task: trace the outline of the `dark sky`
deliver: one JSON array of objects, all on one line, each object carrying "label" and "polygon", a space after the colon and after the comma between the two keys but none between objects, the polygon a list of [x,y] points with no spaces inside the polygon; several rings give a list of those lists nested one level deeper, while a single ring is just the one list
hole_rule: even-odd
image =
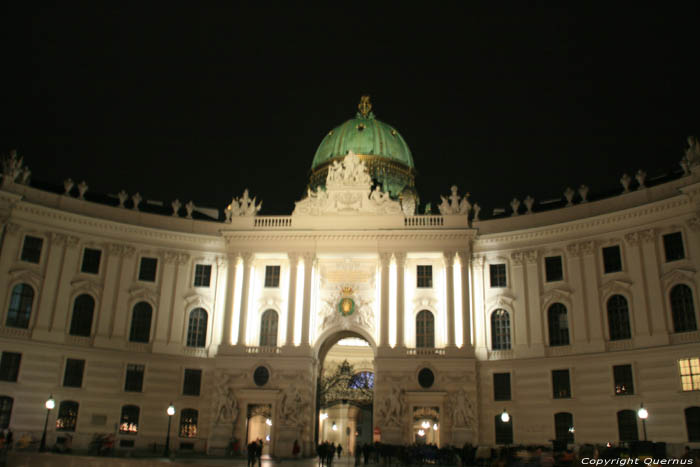
[{"label": "dark sky", "polygon": [[435,201],[455,183],[483,206],[483,214],[530,194],[541,200],[559,197],[566,186],[590,185],[592,196],[618,190],[621,173],[645,169],[650,177],[677,170],[687,135],[700,133],[698,89],[699,7],[612,8],[598,1],[591,7],[547,6],[543,3],[493,2],[478,6],[453,7],[451,3],[429,2],[422,9],[408,10],[403,3],[344,2],[341,8],[302,8],[300,1],[254,7],[236,3],[134,3],[118,4],[60,2],[67,4],[48,8],[4,6],[2,34],[4,46],[3,127],[0,131],[0,154],[16,148],[33,172],[33,179],[61,185],[63,179],[86,180],[92,192],[115,193],[122,189],[168,203],[175,198],[221,209],[246,187],[263,202],[263,214],[288,214],[305,190],[310,164],[323,135],[355,114],[360,95],[371,94],[376,117],[396,127],[410,146],[418,172],[418,188],[423,202]]}]

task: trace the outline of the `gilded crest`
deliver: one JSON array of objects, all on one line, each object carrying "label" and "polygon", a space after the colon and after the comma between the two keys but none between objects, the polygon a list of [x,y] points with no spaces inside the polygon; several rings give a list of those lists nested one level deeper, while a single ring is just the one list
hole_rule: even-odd
[{"label": "gilded crest", "polygon": [[337,309],[340,314],[344,316],[348,316],[352,315],[355,310],[355,302],[352,297],[353,291],[352,287],[343,287],[341,290],[341,297],[337,305]]}]

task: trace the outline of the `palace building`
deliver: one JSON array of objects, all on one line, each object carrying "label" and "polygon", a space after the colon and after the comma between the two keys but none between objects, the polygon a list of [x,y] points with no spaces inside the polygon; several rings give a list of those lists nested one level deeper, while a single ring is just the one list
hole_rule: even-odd
[{"label": "palace building", "polygon": [[[481,220],[479,208],[455,187],[445,187],[438,213],[419,213],[413,157],[399,131],[375,118],[368,99],[362,99],[357,115],[326,134],[312,161],[308,191],[288,216],[259,216],[260,204],[247,190],[218,215],[199,212],[191,203],[158,209],[123,191],[115,199],[88,194],[86,185],[66,180],[63,193],[33,187],[25,163],[14,155],[5,159],[0,197],[1,246],[0,255],[0,427],[40,438],[48,416],[48,444],[70,435],[74,448],[86,448],[95,433],[115,433],[119,450],[144,450],[163,445],[168,434],[171,448],[222,454],[233,438],[242,447],[260,437],[270,455],[290,457],[295,440],[309,456],[316,442],[330,440],[352,453],[360,442],[434,443],[440,446],[569,443],[616,443],[646,438],[676,447],[700,442],[700,146],[693,138],[681,163],[683,172],[652,184],[642,172],[622,178],[618,196],[589,201],[587,187],[566,191],[558,208],[545,209],[530,198],[513,201],[507,215]],[[51,395],[56,407],[48,412],[44,404]],[[636,412],[642,405],[649,413],[643,421]],[[165,412],[172,402],[174,415]]]}]

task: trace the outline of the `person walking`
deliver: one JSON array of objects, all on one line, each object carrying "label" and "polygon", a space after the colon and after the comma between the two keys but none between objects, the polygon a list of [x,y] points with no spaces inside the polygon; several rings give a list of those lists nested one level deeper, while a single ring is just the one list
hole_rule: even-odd
[{"label": "person walking", "polygon": [[343,449],[341,444],[340,443],[337,447],[336,452],[337,450],[337,456],[340,460],[341,454]]}]

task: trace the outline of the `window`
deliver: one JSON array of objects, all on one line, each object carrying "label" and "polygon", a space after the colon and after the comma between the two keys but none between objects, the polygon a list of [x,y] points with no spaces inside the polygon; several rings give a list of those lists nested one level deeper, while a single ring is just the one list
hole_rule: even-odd
[{"label": "window", "polygon": [[553,398],[558,399],[567,398],[571,398],[571,390],[569,370],[565,369],[566,370],[552,370]]},{"label": "window", "polygon": [[563,412],[559,412],[554,415],[555,425],[555,440],[569,444],[574,443],[574,433],[573,416],[571,413]]},{"label": "window", "polygon": [[419,372],[418,377],[418,381],[420,386],[424,388],[430,388],[434,384],[435,378],[434,373],[428,368],[422,368]]},{"label": "window", "polygon": [[85,360],[77,359],[73,359],[67,358],[66,363],[64,374],[63,385],[65,387],[73,387],[80,388],[82,385],[85,364]]},{"label": "window", "polygon": [[187,341],[186,345],[190,347],[205,347],[206,343],[207,322],[208,320],[207,312],[202,308],[195,308],[190,314],[188,325]]},{"label": "window", "polygon": [[179,436],[185,438],[193,438],[197,436],[198,412],[196,409],[186,408],[181,411],[180,420],[180,425]]},{"label": "window", "polygon": [[91,295],[83,294],[75,298],[69,334],[77,336],[89,337],[91,334],[93,317],[95,302]]},{"label": "window", "polygon": [[689,407],[684,410],[687,430],[688,438],[688,442],[696,442],[700,441],[700,407],[695,406],[693,407]]},{"label": "window", "polygon": [[630,442],[631,441],[638,441],[637,418],[637,413],[633,410],[622,410],[617,412],[617,416],[619,436],[620,441]]},{"label": "window", "polygon": [[493,373],[494,395],[494,401],[504,401],[511,400],[511,386],[510,373]]},{"label": "window", "polygon": [[552,257],[545,257],[545,270],[546,282],[552,282],[559,281],[563,280],[563,273],[562,256],[554,256]]},{"label": "window", "polygon": [[560,303],[554,303],[548,308],[548,314],[549,342],[550,346],[562,346],[569,345],[569,331],[566,307]]},{"label": "window", "polygon": [[27,284],[16,284],[12,289],[10,303],[6,320],[6,326],[20,328],[28,329],[33,304],[34,292],[33,288]]},{"label": "window", "polygon": [[145,366],[141,364],[127,364],[125,383],[124,390],[131,392],[141,392],[143,388],[143,383],[145,368]]},{"label": "window", "polygon": [[435,346],[434,337],[434,316],[429,310],[421,310],[416,317],[416,348],[432,348]]},{"label": "window", "polygon": [[146,257],[142,257],[140,261],[140,265],[138,279],[142,281],[155,282],[156,278],[157,266],[157,258]]},{"label": "window", "polygon": [[491,313],[492,350],[509,350],[511,346],[510,325],[509,314],[506,310],[498,309]]},{"label": "window", "polygon": [[99,269],[101,257],[101,250],[89,248],[85,248],[83,251],[83,258],[81,268],[81,272],[86,273],[95,274],[99,274]]},{"label": "window", "polygon": [[610,340],[621,340],[631,338],[628,308],[627,300],[622,295],[614,295],[607,301],[608,320],[610,336]]},{"label": "window", "polygon": [[417,288],[432,288],[433,286],[432,269],[432,265],[417,265]]},{"label": "window", "polygon": [[202,373],[202,369],[184,369],[183,391],[183,395],[198,396],[200,395]]},{"label": "window", "polygon": [[19,371],[21,360],[21,353],[9,352],[3,352],[0,361],[0,381],[17,382]]},{"label": "window", "polygon": [[211,265],[205,264],[198,264],[195,266],[195,270],[194,287],[210,287],[211,271]]},{"label": "window", "polygon": [[496,444],[513,444],[513,418],[511,414],[510,418],[508,422],[503,422],[501,418],[501,414],[495,415],[495,440]]},{"label": "window", "polygon": [[507,287],[506,272],[506,264],[490,264],[490,283],[492,288],[497,287]]},{"label": "window", "polygon": [[671,306],[674,328],[675,333],[693,331],[697,330],[692,291],[687,285],[681,284],[675,286],[671,289],[670,296]]},{"label": "window", "polygon": [[59,406],[56,422],[56,431],[74,432],[76,429],[78,412],[79,408],[79,403],[74,401],[62,401]]},{"label": "window", "polygon": [[679,360],[679,370],[681,378],[682,391],[689,391],[700,390],[700,359],[696,358],[687,358]]},{"label": "window", "polygon": [[269,380],[270,374],[268,369],[264,366],[258,366],[255,370],[253,376],[254,381],[257,386],[264,386]]},{"label": "window", "polygon": [[265,266],[265,287],[274,288],[279,287],[280,277],[280,265],[274,265],[272,266]]},{"label": "window", "polygon": [[604,273],[612,273],[622,271],[622,263],[620,249],[621,248],[617,245],[613,246],[602,248],[603,257]]},{"label": "window", "polygon": [[613,366],[613,370],[615,386],[615,395],[619,396],[626,395],[634,395],[634,387],[632,369],[632,365],[617,365]]},{"label": "window", "polygon": [[139,302],[134,307],[132,313],[132,318],[129,339],[132,342],[147,343],[150,341],[150,332],[152,316],[152,306],[146,302]]},{"label": "window", "polygon": [[43,246],[43,239],[38,237],[28,236],[25,236],[21,254],[20,259],[24,261],[37,264],[40,262],[42,246]]},{"label": "window", "polygon": [[139,421],[140,409],[138,406],[130,405],[124,405],[121,410],[121,414],[119,426],[119,433],[124,434],[137,434]]},{"label": "window", "polygon": [[684,249],[683,240],[681,232],[676,232],[664,235],[663,236],[663,242],[666,260],[668,262],[679,260],[685,258],[685,254]]},{"label": "window", "polygon": [[9,428],[13,404],[13,398],[8,396],[0,396],[0,429],[5,429]]},{"label": "window", "polygon": [[260,346],[270,346],[272,347],[277,345],[278,323],[278,316],[276,311],[269,309],[264,312],[261,318],[260,335]]}]

